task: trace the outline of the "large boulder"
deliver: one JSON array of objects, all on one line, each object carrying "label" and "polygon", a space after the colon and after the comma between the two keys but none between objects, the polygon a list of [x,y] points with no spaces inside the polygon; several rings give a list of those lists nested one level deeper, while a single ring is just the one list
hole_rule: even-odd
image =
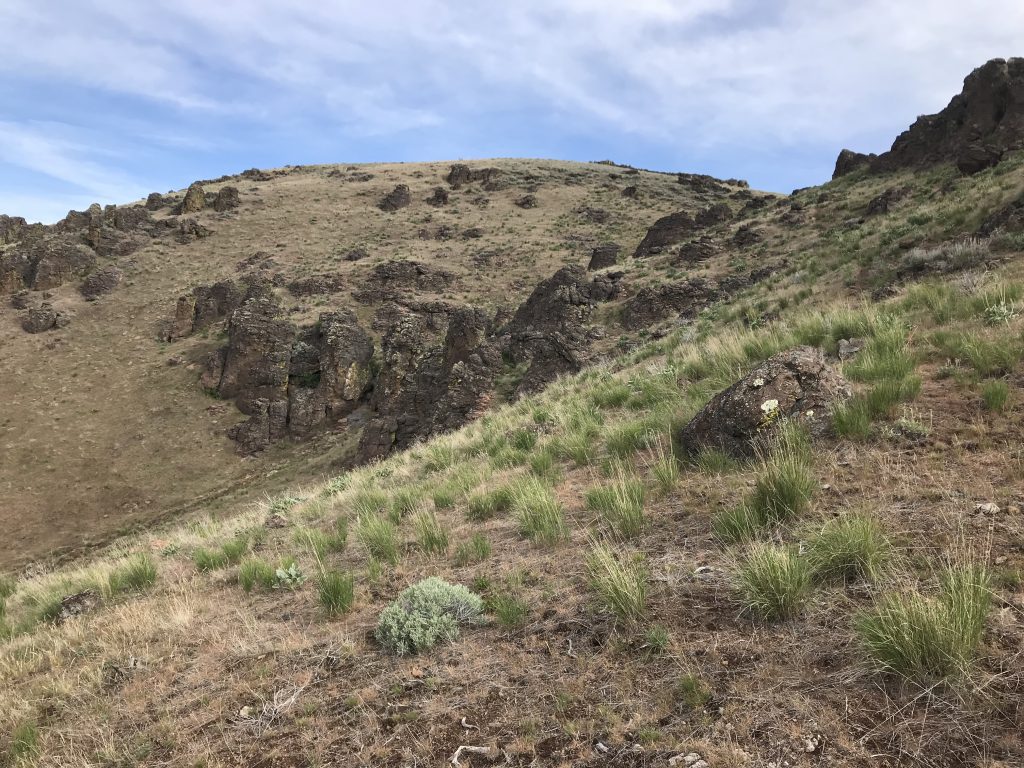
[{"label": "large boulder", "polygon": [[122,272],[116,267],[111,265],[96,271],[86,277],[79,289],[83,297],[87,300],[92,301],[105,294],[112,292],[120,283],[123,278]]},{"label": "large boulder", "polygon": [[634,258],[642,259],[662,252],[669,246],[676,244],[688,238],[697,228],[695,220],[688,212],[680,211],[660,218],[654,223],[638,246],[634,254]]},{"label": "large boulder", "polygon": [[31,334],[42,333],[54,329],[65,327],[71,320],[67,313],[57,310],[50,303],[44,303],[40,306],[26,311],[21,320],[22,329]]},{"label": "large boulder", "polygon": [[241,202],[238,189],[233,186],[223,186],[217,193],[213,201],[213,207],[216,212],[226,212],[238,208]]},{"label": "large boulder", "polygon": [[201,183],[194,181],[188,188],[181,203],[177,209],[177,214],[187,214],[200,212],[205,208],[207,203],[206,194]]},{"label": "large boulder", "polygon": [[404,184],[399,184],[390,192],[385,195],[377,206],[382,210],[386,212],[393,212],[408,206],[411,202],[411,193],[409,187]]},{"label": "large boulder", "polygon": [[715,396],[705,407],[674,435],[676,450],[683,456],[693,456],[704,450],[717,450],[737,458],[748,458],[755,455],[760,441],[785,419],[800,420],[814,437],[826,434],[831,426],[830,411],[833,405],[849,397],[849,387],[843,378],[827,361],[819,349],[801,346],[774,355],[727,389]]},{"label": "large boulder", "polygon": [[604,243],[593,248],[587,270],[594,271],[609,268],[617,265],[621,251],[621,246],[616,243]]},{"label": "large boulder", "polygon": [[471,183],[478,182],[482,183],[486,187],[495,187],[502,172],[498,169],[491,167],[473,169],[464,164],[455,164],[450,167],[446,180],[453,189],[459,189]]}]

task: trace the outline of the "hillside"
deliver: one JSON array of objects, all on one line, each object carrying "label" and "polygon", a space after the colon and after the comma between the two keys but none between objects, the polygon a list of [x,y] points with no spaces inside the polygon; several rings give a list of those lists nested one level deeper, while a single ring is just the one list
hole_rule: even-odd
[{"label": "hillside", "polygon": [[[380,766],[961,766],[1007,768],[1024,763],[1020,657],[1024,612],[1024,400],[1024,69],[1019,59],[986,63],[942,113],[921,118],[881,156],[842,151],[833,181],[785,196],[754,192],[737,182],[592,164],[513,160],[452,164],[308,167],[249,172],[152,199],[131,253],[117,256],[117,211],[91,211],[46,231],[20,224],[0,257],[4,285],[28,308],[48,302],[71,322],[33,335],[18,324],[32,309],[5,310],[3,345],[16,374],[4,420],[2,563],[13,575],[0,586],[0,742],[11,765]],[[38,244],[62,242],[83,230],[97,257],[55,288],[39,284]],[[122,273],[113,290],[86,302],[79,287],[112,263]],[[104,544],[50,568],[42,562],[53,549],[78,547],[85,536]]]}]

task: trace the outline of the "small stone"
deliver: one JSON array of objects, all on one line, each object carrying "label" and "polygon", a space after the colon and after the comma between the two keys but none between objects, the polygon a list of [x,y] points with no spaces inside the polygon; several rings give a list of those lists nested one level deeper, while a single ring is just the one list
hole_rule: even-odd
[{"label": "small stone", "polygon": [[994,565],[1004,565],[1007,561],[1008,558],[1005,556],[999,556],[994,559]]},{"label": "small stone", "polygon": [[977,504],[975,509],[983,514],[997,514],[1001,511],[999,505],[992,502]]}]

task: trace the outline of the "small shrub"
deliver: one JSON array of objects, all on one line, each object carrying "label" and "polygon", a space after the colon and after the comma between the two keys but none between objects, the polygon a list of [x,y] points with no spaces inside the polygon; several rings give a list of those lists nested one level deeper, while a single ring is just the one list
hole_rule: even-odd
[{"label": "small shrub", "polygon": [[621,557],[606,543],[597,543],[586,560],[592,586],[603,608],[611,612],[619,621],[632,621],[642,618],[646,611],[646,602],[648,591],[648,572],[642,560],[636,559],[628,561]]},{"label": "small shrub", "polygon": [[148,554],[142,553],[133,557],[124,565],[112,571],[108,578],[109,591],[113,595],[134,591],[142,591],[150,587],[157,581],[157,569],[153,560]]},{"label": "small shrub", "polygon": [[641,534],[646,526],[646,518],[644,512],[644,501],[645,491],[642,481],[635,477],[620,471],[617,478],[610,484],[589,489],[585,493],[585,503],[589,509],[599,512],[606,523],[618,534],[624,538],[632,538]]},{"label": "small shrub", "polygon": [[354,602],[355,592],[355,580],[351,574],[333,570],[325,570],[320,576],[317,581],[318,600],[328,615],[338,615],[348,612]]},{"label": "small shrub", "polygon": [[483,601],[463,586],[451,584],[437,577],[430,577],[410,586],[400,594],[398,598],[380,613],[375,634],[377,641],[387,650],[398,655],[410,655],[426,650],[441,642],[449,642],[458,637],[460,625],[475,622],[483,611]]},{"label": "small shrub", "polygon": [[494,614],[499,624],[509,629],[521,627],[525,622],[529,612],[529,607],[527,603],[514,595],[503,593],[491,597],[487,602],[488,609]]},{"label": "small shrub", "polygon": [[510,488],[504,486],[487,491],[475,493],[468,498],[466,517],[469,521],[481,522],[491,518],[497,514],[509,510],[512,504],[512,494]]},{"label": "small shrub", "polygon": [[462,567],[481,562],[490,557],[491,553],[491,545],[488,539],[481,534],[474,534],[468,542],[464,542],[457,548],[454,559],[456,565]]},{"label": "small shrub", "polygon": [[275,572],[275,581],[274,588],[280,588],[292,590],[296,589],[306,581],[306,578],[299,567],[296,562],[292,561],[286,566],[279,567]]},{"label": "small shrub", "polygon": [[801,612],[812,591],[812,572],[809,562],[787,549],[762,543],[753,546],[740,564],[738,576],[740,590],[746,608],[768,620],[780,619],[794,616]]},{"label": "small shrub", "polygon": [[264,589],[272,589],[276,583],[276,569],[261,559],[251,558],[240,563],[238,574],[238,582],[244,591],[248,593],[258,586]]},{"label": "small shrub", "polygon": [[971,565],[949,566],[942,575],[939,595],[933,599],[916,592],[885,595],[877,601],[873,608],[859,616],[855,622],[855,628],[869,656],[880,669],[902,677],[924,681],[932,679],[958,678],[967,675],[976,656],[991,603],[990,576],[984,568]]},{"label": "small shrub", "polygon": [[983,405],[986,410],[992,412],[1002,412],[1005,408],[1008,401],[1010,392],[1008,384],[1004,380],[998,379],[984,381],[981,388],[981,396]]},{"label": "small shrub", "polygon": [[512,488],[512,510],[522,534],[537,543],[550,546],[559,542],[567,537],[568,531],[561,505],[550,488],[538,479],[533,477],[525,477],[516,482]]},{"label": "small shrub", "polygon": [[416,518],[415,525],[420,549],[427,554],[443,554],[447,552],[449,545],[449,536],[447,531],[440,522],[434,512],[422,512]]},{"label": "small shrub", "polygon": [[397,564],[399,557],[399,543],[397,527],[387,519],[376,515],[371,515],[360,519],[357,525],[356,534],[360,542],[366,549],[369,555],[373,560],[385,562],[393,565]]},{"label": "small shrub", "polygon": [[807,546],[807,557],[816,575],[821,578],[849,580],[860,579],[875,581],[880,577],[893,556],[892,545],[882,529],[873,519],[864,516],[849,514],[828,521],[817,534],[810,539]]}]

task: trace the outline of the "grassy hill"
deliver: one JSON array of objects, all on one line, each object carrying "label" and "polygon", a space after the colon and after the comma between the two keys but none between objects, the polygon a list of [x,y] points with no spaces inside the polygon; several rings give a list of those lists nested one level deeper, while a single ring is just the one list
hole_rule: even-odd
[{"label": "grassy hill", "polygon": [[[0,648],[0,711],[14,765],[437,765],[459,752],[461,765],[670,765],[903,765],[1012,766],[1022,761],[1019,644],[1022,626],[1022,402],[1021,242],[1011,234],[963,240],[1024,191],[1023,158],[1012,156],[995,169],[964,178],[948,167],[883,175],[854,174],[756,211],[748,219],[763,235],[752,248],[728,250],[698,270],[740,272],[760,262],[781,265],[770,276],[703,310],[692,323],[647,327],[649,340],[444,435],[374,464],[300,483],[259,503],[226,501],[202,514],[125,539],[66,568],[13,580],[5,589],[6,642]],[[834,354],[851,337],[865,346],[837,366],[852,383],[854,398],[831,414],[833,435],[809,444],[795,427],[749,462],[708,451],[684,461],[672,436],[709,398],[774,353],[804,343]],[[458,637],[411,656],[395,656],[378,626],[382,610],[411,585],[433,575],[467,587],[484,602],[479,617],[469,607]],[[324,169],[283,175],[276,192],[262,191],[268,210],[287,205],[288,221],[329,215],[316,205]],[[248,253],[259,240],[226,222],[218,234],[232,255],[197,252],[186,274],[161,277],[177,289]],[[566,221],[553,214],[589,197],[542,205],[532,225],[510,209],[497,248],[511,248],[529,233],[549,245]],[[339,220],[329,242],[295,227],[264,230],[303,269],[296,242],[323,251],[354,242]],[[481,294],[498,305],[508,278],[551,268],[580,254],[550,244],[544,265],[512,265],[502,275],[481,275]],[[637,288],[676,279],[668,254],[627,265]],[[200,402],[183,368],[164,370],[161,351],[148,351],[148,371],[171,377],[183,403]],[[87,590],[100,604],[79,617],[60,621],[62,598]],[[674,178],[642,174],[659,206],[676,207]],[[892,187],[907,190],[887,212],[863,216],[871,201]],[[636,243],[645,226],[622,213],[617,238]],[[255,476],[280,457],[273,452],[245,470]],[[416,170],[396,166],[377,169],[391,181]],[[600,189],[569,186],[563,195],[600,195]],[[610,327],[622,302],[601,308]],[[612,167],[587,166],[588,175],[617,173]],[[555,173],[575,166],[530,164]]]}]

